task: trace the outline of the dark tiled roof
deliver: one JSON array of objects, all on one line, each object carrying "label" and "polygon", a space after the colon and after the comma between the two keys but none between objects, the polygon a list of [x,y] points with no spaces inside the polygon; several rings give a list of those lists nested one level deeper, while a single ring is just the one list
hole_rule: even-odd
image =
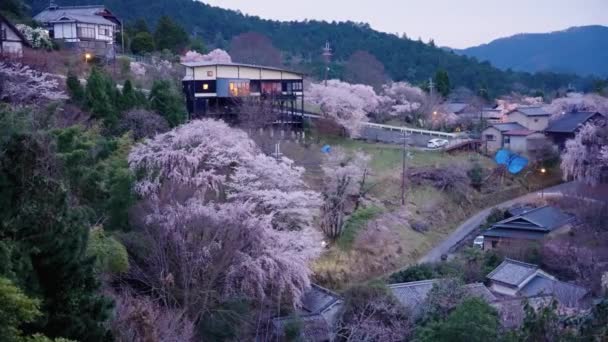
[{"label": "dark tiled roof", "polygon": [[473,297],[480,298],[484,300],[489,303],[491,303],[497,300],[497,299],[491,291],[482,283],[471,283],[473,284],[469,284],[465,285],[466,288],[469,295]]},{"label": "dark tiled roof", "polygon": [[[553,206],[545,206],[524,212],[521,214],[498,222],[491,227],[484,235],[491,236],[499,230],[502,231],[514,230],[528,232],[539,232],[548,233],[569,223],[574,221],[574,217]],[[490,231],[496,231],[493,233]]]},{"label": "dark tiled roof", "polygon": [[[416,313],[424,303],[430,291],[434,285],[439,283],[442,279],[429,279],[431,280],[426,280],[404,283],[392,284],[388,285],[389,288],[398,301],[406,308]],[[472,297],[481,298],[489,303],[495,301],[496,297],[487,289],[483,283],[473,283],[464,285],[467,293]]]},{"label": "dark tiled roof", "polygon": [[592,118],[601,116],[601,114],[597,112],[575,112],[571,113],[568,113],[561,116],[557,119],[550,122],[545,132],[558,133],[574,133],[580,126],[584,124]]},{"label": "dark tiled roof", "polygon": [[536,265],[530,264],[510,259],[505,259],[502,263],[487,276],[488,279],[510,285],[514,286],[518,286],[526,279],[536,272],[540,268]]},{"label": "dark tiled roof", "polygon": [[503,123],[495,124],[491,126],[502,132],[506,132],[508,131],[526,129],[526,128],[518,123]]},{"label": "dark tiled roof", "polygon": [[582,287],[557,280],[551,279],[541,275],[537,275],[524,286],[520,291],[521,295],[526,297],[547,296],[552,296],[561,304],[568,307],[574,307],[578,305],[583,298],[587,295],[588,291]]},{"label": "dark tiled roof", "polygon": [[311,284],[311,289],[304,294],[301,300],[302,302],[302,309],[309,313],[321,313],[325,311],[325,310],[341,300],[339,296],[335,293],[327,289],[315,284]]},{"label": "dark tiled roof", "polygon": [[461,112],[466,108],[468,107],[468,104],[464,103],[456,102],[452,102],[454,103],[447,103],[443,105],[443,108],[446,112],[451,113],[457,114]]},{"label": "dark tiled roof", "polygon": [[426,299],[429,292],[439,280],[435,279],[425,280],[405,283],[393,284],[388,286],[398,301],[405,307],[410,310],[414,311],[422,305]]},{"label": "dark tiled roof", "polygon": [[516,112],[519,112],[527,116],[550,116],[551,114],[541,106],[522,106],[508,113],[509,114]]},{"label": "dark tiled roof", "polygon": [[508,238],[514,239],[535,240],[539,240],[545,237],[547,233],[537,231],[515,230],[511,229],[495,228],[492,228],[483,233],[483,237]]},{"label": "dark tiled roof", "polygon": [[295,318],[291,317],[272,318],[272,324],[275,336],[283,337],[285,334],[285,327],[291,322],[297,322],[301,323],[300,336],[303,341],[318,342],[331,341],[332,329],[322,315],[316,314],[306,315]]}]

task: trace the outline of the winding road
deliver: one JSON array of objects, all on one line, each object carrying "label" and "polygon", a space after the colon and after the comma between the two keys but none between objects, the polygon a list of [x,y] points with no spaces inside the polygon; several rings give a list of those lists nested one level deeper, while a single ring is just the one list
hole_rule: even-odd
[{"label": "winding road", "polygon": [[418,260],[419,263],[437,262],[441,260],[441,256],[449,254],[451,249],[470,234],[474,230],[485,221],[493,208],[505,209],[519,202],[526,202],[543,197],[553,197],[566,195],[594,201],[599,201],[608,202],[608,186],[600,186],[592,188],[584,185],[578,182],[568,182],[527,194],[485,209],[472,216],[455,229],[448,237]]}]

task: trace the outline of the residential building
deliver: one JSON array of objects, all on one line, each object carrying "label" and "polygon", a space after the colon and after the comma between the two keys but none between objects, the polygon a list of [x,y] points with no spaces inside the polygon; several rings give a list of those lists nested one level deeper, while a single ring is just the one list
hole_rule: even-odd
[{"label": "residential building", "polygon": [[541,106],[521,106],[516,109],[511,111],[506,114],[506,121],[510,122],[514,122],[518,123],[524,127],[529,130],[538,132],[543,131],[547,128],[551,114]]},{"label": "residential building", "polygon": [[496,223],[483,233],[484,239],[484,250],[489,250],[500,246],[505,247],[516,244],[523,244],[537,241],[551,235],[561,234],[570,230],[575,220],[574,216],[564,212],[558,208],[551,206],[545,206],[528,210],[524,210],[518,215],[506,219]]},{"label": "residential building", "polygon": [[488,288],[499,298],[506,298],[510,297],[521,298],[533,298],[549,296],[557,301],[560,306],[565,309],[570,308],[580,308],[589,304],[589,291],[582,287],[572,284],[560,281],[553,276],[542,270],[538,265],[530,264],[510,259],[505,259],[497,268],[487,275],[488,283]]},{"label": "residential building", "polygon": [[502,112],[501,110],[487,107],[482,108],[482,119],[486,122],[492,124],[498,123],[502,122],[503,117]]},{"label": "residential building", "polygon": [[558,118],[549,122],[548,126],[545,130],[546,135],[551,138],[554,143],[561,148],[564,147],[566,140],[573,139],[578,131],[584,124],[605,119],[603,115],[598,112],[573,112],[564,114]]},{"label": "residential building", "polygon": [[281,122],[301,123],[304,109],[303,74],[283,69],[263,66],[233,63],[215,63],[194,62],[190,63],[182,63],[186,68],[186,74],[183,80],[183,89],[187,99],[188,112],[195,116],[216,116],[236,114],[235,108],[247,99],[255,99],[269,102],[282,114]]},{"label": "residential building", "polygon": [[100,57],[111,58],[115,57],[116,51],[114,42],[117,34],[122,28],[121,21],[103,6],[98,5],[86,6],[58,6],[52,3],[49,7],[35,16],[35,20],[45,25],[49,31],[49,36],[65,47],[77,50],[81,53],[90,53]]},{"label": "residential building", "polygon": [[301,300],[302,304],[296,313],[297,318],[291,317],[277,317],[272,320],[272,324],[273,332],[277,340],[285,340],[285,327],[296,318],[301,323],[300,336],[303,340],[317,342],[334,341],[335,327],[338,322],[340,310],[343,304],[341,297],[332,291],[315,284],[312,284],[311,288],[305,293]]},{"label": "residential building", "polygon": [[527,129],[523,126],[514,122],[509,122],[507,123],[502,123],[494,124],[488,127],[482,131],[482,140],[484,144],[484,148],[488,151],[496,151],[506,147],[505,145],[510,143],[510,138],[505,139],[507,133],[511,131],[522,131]]},{"label": "residential building", "polygon": [[486,152],[493,152],[499,149],[508,149],[513,152],[528,155],[532,155],[546,143],[547,139],[543,132],[549,123],[550,114],[541,107],[520,107],[506,114],[506,123],[495,123],[485,129],[482,133],[482,142],[485,144]]},{"label": "residential building", "polygon": [[29,47],[30,45],[26,38],[23,35],[7,18],[0,14],[0,57],[7,57],[9,58],[14,57],[19,58],[23,56],[23,47]]}]

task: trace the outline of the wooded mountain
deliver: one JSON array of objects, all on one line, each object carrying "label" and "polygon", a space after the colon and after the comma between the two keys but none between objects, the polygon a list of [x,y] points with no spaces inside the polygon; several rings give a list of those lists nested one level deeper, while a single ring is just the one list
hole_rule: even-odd
[{"label": "wooded mountain", "polygon": [[[487,62],[478,62],[471,58],[448,52],[429,44],[374,30],[367,24],[350,22],[330,22],[309,20],[298,22],[284,22],[264,19],[190,0],[100,0],[112,11],[127,22],[142,18],[154,25],[161,15],[168,15],[183,26],[192,34],[203,38],[208,47],[227,48],[231,39],[238,34],[251,31],[259,32],[269,37],[274,45],[283,52],[284,62],[287,66],[307,72],[313,76],[321,78],[324,69],[321,57],[321,49],[327,40],[331,43],[334,54],[330,77],[343,77],[344,63],[354,52],[361,50],[369,52],[384,64],[387,75],[394,80],[406,80],[417,85],[425,82],[439,70],[447,70],[453,87],[464,86],[476,91],[486,89],[491,96],[512,91],[554,90],[572,83],[580,89],[590,89],[591,80],[571,75],[550,73],[532,74],[501,71]],[[48,6],[48,0],[27,0],[34,14]],[[81,5],[90,4],[92,0],[58,0],[58,5]]]},{"label": "wooded mountain", "polygon": [[488,61],[498,68],[532,72],[547,71],[573,73],[581,75],[595,75],[603,77],[608,77],[608,27],[602,26],[582,26],[554,32],[537,34],[520,34],[505,38],[498,39],[486,44],[457,51],[459,53],[476,58],[481,61]]}]

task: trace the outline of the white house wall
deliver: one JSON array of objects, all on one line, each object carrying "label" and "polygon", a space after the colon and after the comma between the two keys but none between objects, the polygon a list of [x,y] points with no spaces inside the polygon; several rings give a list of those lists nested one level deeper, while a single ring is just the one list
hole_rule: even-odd
[{"label": "white house wall", "polygon": [[202,67],[197,67],[193,68],[194,70],[194,75],[196,80],[214,80],[217,78],[216,71],[216,66],[206,66]]},{"label": "white house wall", "polygon": [[240,78],[245,79],[255,80],[259,80],[261,75],[261,72],[259,68],[245,67],[239,67],[239,74]]},{"label": "white house wall", "polygon": [[274,70],[262,69],[261,72],[261,78],[264,80],[279,80],[282,78],[281,71]]},{"label": "white house wall", "polygon": [[64,39],[73,41],[77,40],[76,28],[76,24],[74,23],[56,23],[53,28],[54,30],[54,37],[57,39]]},{"label": "white house wall", "polygon": [[15,42],[3,41],[2,44],[2,53],[8,55],[20,57],[23,55],[23,47],[21,42]]}]

